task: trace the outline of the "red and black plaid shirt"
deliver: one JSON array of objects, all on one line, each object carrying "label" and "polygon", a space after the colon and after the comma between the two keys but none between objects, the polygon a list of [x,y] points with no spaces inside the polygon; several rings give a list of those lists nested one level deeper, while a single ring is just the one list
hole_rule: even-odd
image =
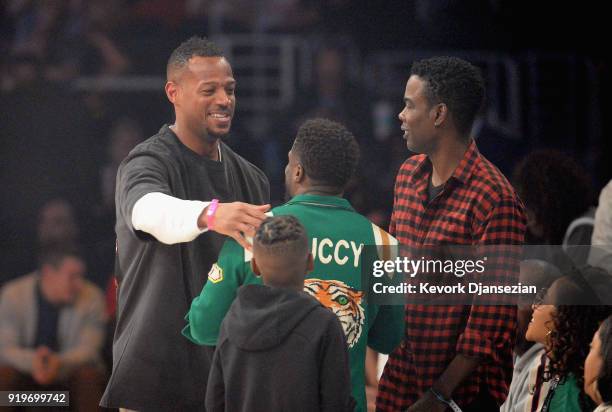
[{"label": "red and black plaid shirt", "polygon": [[[462,407],[467,406],[481,390],[488,390],[500,406],[506,398],[513,370],[512,355],[516,325],[516,308],[512,306],[432,306],[408,304],[405,313],[406,331],[405,341],[390,355],[380,382],[377,400],[377,411],[400,411],[414,403],[439,377],[457,354],[480,358],[479,367],[453,392],[453,399]],[[396,179],[393,212],[389,231],[404,245],[418,247],[422,245],[451,244],[521,245],[524,239],[525,221],[523,206],[511,186],[499,170],[481,155],[472,140],[463,158],[439,195],[428,202],[428,186],[432,168],[430,160],[424,155],[415,155],[404,162]]]}]

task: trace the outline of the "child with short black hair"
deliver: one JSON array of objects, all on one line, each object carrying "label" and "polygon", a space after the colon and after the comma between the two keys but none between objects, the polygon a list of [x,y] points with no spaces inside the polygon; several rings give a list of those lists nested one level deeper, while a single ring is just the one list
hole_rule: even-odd
[{"label": "child with short black hair", "polygon": [[237,297],[222,323],[218,343],[209,377],[206,396],[206,408],[207,412],[226,411],[269,411],[280,410],[303,411],[351,411],[354,406],[351,390],[347,346],[343,330],[336,315],[303,291],[305,275],[313,268],[313,259],[309,250],[307,232],[294,216],[284,215],[266,219],[257,231],[253,243],[253,257],[251,263],[254,273],[262,277],[263,285],[246,285],[240,288]]}]

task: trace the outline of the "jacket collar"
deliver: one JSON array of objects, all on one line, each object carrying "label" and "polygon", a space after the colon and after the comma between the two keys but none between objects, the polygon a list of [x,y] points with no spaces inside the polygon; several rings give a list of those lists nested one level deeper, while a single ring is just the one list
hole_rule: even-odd
[{"label": "jacket collar", "polygon": [[317,206],[338,208],[345,209],[350,211],[354,211],[354,209],[349,202],[345,199],[341,197],[335,196],[331,196],[308,194],[301,194],[295,196],[290,200],[285,205],[302,204],[308,204]]},{"label": "jacket collar", "polygon": [[[480,160],[480,154],[474,140],[471,139],[466,152],[449,179],[455,180],[463,184],[466,184],[474,173],[477,166]],[[425,156],[423,156],[410,177],[411,181],[415,183],[422,181],[423,179],[428,180],[432,170],[432,164],[429,158]]]}]

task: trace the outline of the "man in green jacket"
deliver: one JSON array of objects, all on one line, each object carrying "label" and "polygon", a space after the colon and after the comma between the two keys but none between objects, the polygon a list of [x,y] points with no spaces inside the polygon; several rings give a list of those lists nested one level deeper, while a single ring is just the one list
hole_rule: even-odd
[{"label": "man in green jacket", "polygon": [[[313,119],[305,122],[300,128],[288,157],[288,164],[285,170],[285,184],[287,192],[292,198],[287,203],[272,210],[272,215],[292,215],[298,218],[308,232],[315,269],[306,277],[304,290],[337,315],[342,325],[348,343],[351,372],[352,395],[357,400],[357,411],[366,411],[365,386],[365,359],[367,346],[381,353],[389,353],[398,345],[404,335],[403,306],[380,306],[366,303],[366,285],[362,285],[362,266],[365,256],[364,247],[377,245],[380,259],[391,257],[398,242],[394,238],[354,210],[350,204],[342,195],[357,166],[359,155],[359,147],[352,134],[342,125],[325,119]],[[236,296],[239,287],[248,284],[260,284],[261,280],[253,274],[250,264],[252,254],[230,238],[225,243],[217,261],[210,270],[208,280],[199,297],[194,300],[186,317],[188,324],[183,331],[184,335],[194,342],[203,345],[216,346],[220,324]]]}]

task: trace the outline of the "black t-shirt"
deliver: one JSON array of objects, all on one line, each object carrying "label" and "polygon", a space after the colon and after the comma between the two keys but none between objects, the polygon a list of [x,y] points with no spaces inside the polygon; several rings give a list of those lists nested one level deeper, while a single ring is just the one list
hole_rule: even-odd
[{"label": "black t-shirt", "polygon": [[202,407],[209,362],[205,349],[193,344],[181,335],[184,319],[192,301],[200,292],[207,278],[207,273],[217,257],[225,238],[215,232],[206,232],[191,242],[171,245],[162,244],[150,235],[133,229],[131,219],[134,203],[147,193],[160,192],[180,199],[209,201],[216,197],[221,202],[241,201],[254,204],[269,203],[269,183],[263,172],[235,153],[226,144],[220,143],[222,163],[198,155],[183,145],[166,124],[157,134],[134,148],[122,163],[118,171],[116,192],[117,276],[119,283],[117,321],[113,345],[113,371],[101,404],[107,407],[119,407],[138,410],[188,410]]},{"label": "black t-shirt", "polygon": [[37,322],[36,335],[33,347],[45,346],[53,351],[58,352],[58,346],[57,331],[59,319],[60,308],[54,305],[47,300],[42,293],[40,281],[39,281],[36,287],[36,294],[38,305],[37,314],[38,312]]},{"label": "black t-shirt", "polygon": [[428,183],[428,202],[430,202],[440,193],[441,193],[444,188],[444,184],[442,184],[438,186],[434,186],[432,179],[432,175],[431,174]]}]

